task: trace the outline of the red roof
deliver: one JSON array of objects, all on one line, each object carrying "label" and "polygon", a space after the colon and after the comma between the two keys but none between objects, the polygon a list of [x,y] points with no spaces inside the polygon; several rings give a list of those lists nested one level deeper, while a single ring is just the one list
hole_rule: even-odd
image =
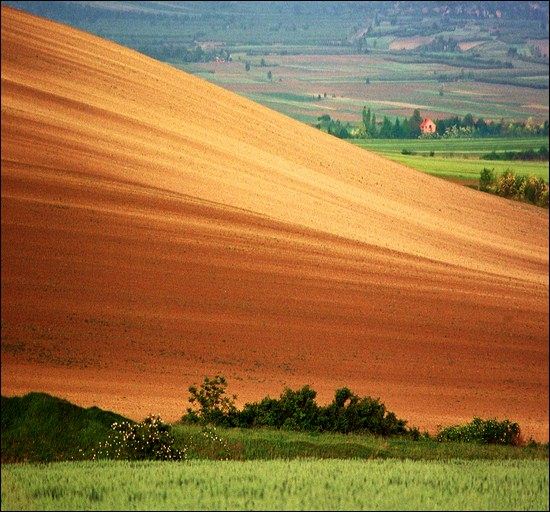
[{"label": "red roof", "polygon": [[429,124],[434,124],[432,120],[428,118],[424,118],[421,123],[420,126],[421,128],[427,126]]}]

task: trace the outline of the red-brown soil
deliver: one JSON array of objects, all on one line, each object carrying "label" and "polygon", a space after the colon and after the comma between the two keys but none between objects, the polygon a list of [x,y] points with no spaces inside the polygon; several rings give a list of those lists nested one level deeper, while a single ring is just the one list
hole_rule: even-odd
[{"label": "red-brown soil", "polygon": [[411,37],[396,39],[390,43],[389,48],[391,50],[407,50],[414,49],[418,47],[429,43],[433,41],[433,37],[425,36],[417,36],[415,37]]},{"label": "red-brown soil", "polygon": [[472,419],[473,415],[507,417],[519,422],[527,434],[548,440],[548,211],[481,193],[411,170],[311,128],[213,85],[105,40],[2,6],[2,394],[20,394],[34,389],[49,392],[85,405],[95,404],[137,418],[153,411],[172,421],[184,411],[188,386],[206,375],[224,374],[241,402],[278,394],[284,386],[313,385],[324,403],[338,386],[347,385],[360,394],[379,396],[391,410],[422,428]]}]

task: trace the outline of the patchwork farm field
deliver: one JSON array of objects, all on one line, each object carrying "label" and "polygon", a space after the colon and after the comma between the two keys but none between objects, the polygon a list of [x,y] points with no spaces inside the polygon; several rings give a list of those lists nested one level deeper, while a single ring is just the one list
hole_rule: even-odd
[{"label": "patchwork farm field", "polygon": [[[368,104],[377,116],[409,116],[413,108],[421,109],[422,115],[439,118],[455,115],[463,116],[474,111],[476,116],[492,119],[508,118],[525,119],[530,116],[540,119],[548,118],[548,90],[463,80],[441,84],[436,77],[440,75],[458,75],[461,69],[441,63],[396,62],[392,56],[384,54],[352,55],[289,55],[263,54],[250,56],[245,53],[235,53],[233,62],[187,63],[175,61],[169,62],[177,67],[304,122],[312,123],[323,114],[345,121],[360,122],[362,105]],[[281,94],[295,95],[293,103],[281,101]],[[250,61],[250,70],[246,71],[245,64]],[[267,77],[268,70],[273,75],[271,80]],[[260,65],[263,58],[267,66]],[[543,70],[530,70],[540,74]],[[370,83],[365,84],[368,76]]]},{"label": "patchwork farm field", "polygon": [[[367,102],[378,116],[410,116],[412,108],[419,108],[424,115],[436,118],[470,113],[485,118],[548,119],[548,53],[547,30],[527,8],[506,6],[502,20],[494,15],[481,18],[474,12],[455,12],[446,17],[435,3],[429,8],[410,3],[397,5],[369,2],[333,4],[316,3],[297,5],[275,2],[271,4],[237,3],[216,7],[208,3],[152,3],[140,5],[122,1],[115,9],[108,4],[68,5],[44,2],[37,4],[13,1],[9,3],[109,39],[198,76],[299,120],[310,123],[323,113],[344,121],[359,121],[361,107]],[[447,49],[429,46],[440,38],[451,38],[455,45]],[[281,93],[306,97],[293,103],[281,101]],[[213,49],[223,50],[223,55],[204,56]]]},{"label": "patchwork farm field", "polygon": [[441,462],[381,460],[305,460],[255,461],[123,462],[103,461],[99,462],[57,463],[42,465],[4,465],[1,485],[2,503],[4,510],[103,510],[107,509],[132,510],[252,510],[297,510],[301,509],[354,510],[358,509],[381,510],[397,509],[416,510],[539,510],[548,509],[548,461],[457,461]]}]

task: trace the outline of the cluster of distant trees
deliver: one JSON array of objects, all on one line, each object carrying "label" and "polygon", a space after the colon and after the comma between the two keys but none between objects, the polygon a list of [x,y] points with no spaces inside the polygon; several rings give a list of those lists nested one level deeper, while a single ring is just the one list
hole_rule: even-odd
[{"label": "cluster of distant trees", "polygon": [[315,126],[320,129],[330,134],[343,139],[354,138],[361,138],[357,136],[357,129],[353,127],[350,123],[342,123],[338,120],[333,120],[328,113],[319,117],[318,118],[318,122]]},{"label": "cluster of distant trees", "polygon": [[463,118],[456,116],[447,119],[435,120],[436,128],[436,134],[441,137],[452,136],[453,131],[464,130],[468,131],[471,137],[515,137],[539,135],[548,136],[549,132],[549,124],[547,120],[542,123],[537,123],[531,117],[524,121],[506,121],[502,119],[498,121],[486,121],[481,117],[476,119],[470,114],[466,114]]},{"label": "cluster of distant trees", "polygon": [[422,134],[420,128],[422,117],[419,110],[415,109],[411,117],[407,118],[396,117],[393,122],[385,115],[381,122],[377,120],[376,116],[370,109],[365,106],[362,111],[362,122],[357,126],[353,126],[349,123],[344,123],[333,119],[327,114],[319,117],[316,127],[340,138],[356,138],[413,139],[420,137],[443,138],[505,137],[533,136],[537,135],[548,136],[549,132],[549,124],[547,120],[542,123],[536,123],[531,117],[524,121],[485,121],[482,117],[474,118],[471,114],[467,114],[463,117],[456,116],[446,119],[434,120],[436,131],[432,134]]},{"label": "cluster of distant trees", "polygon": [[153,45],[137,48],[137,50],[156,59],[164,61],[176,60],[182,62],[211,62],[216,60],[227,61],[232,61],[230,51],[224,48],[214,48],[205,50],[200,45],[190,46],[174,43],[166,43],[158,46]]},{"label": "cluster of distant trees", "polygon": [[459,42],[451,37],[446,37],[439,35],[430,42],[426,44],[421,47],[421,51],[444,52],[460,52]]},{"label": "cluster of distant trees", "polygon": [[543,146],[536,150],[531,148],[523,151],[509,151],[499,152],[493,151],[482,156],[482,159],[489,160],[514,160],[535,161],[533,160],[545,161],[549,161],[549,152],[548,147]]},{"label": "cluster of distant trees", "polygon": [[414,138],[418,138],[421,134],[420,126],[422,119],[419,109],[415,109],[411,117],[402,119],[396,117],[394,123],[385,115],[380,125],[377,121],[375,114],[371,112],[370,108],[363,107],[362,114],[362,126],[360,126],[360,135],[370,138],[395,138],[399,139]]},{"label": "cluster of distant trees", "polygon": [[393,123],[386,115],[380,124],[377,120],[376,115],[368,108],[364,107],[362,113],[362,123],[358,126],[353,126],[349,123],[342,123],[338,120],[334,120],[327,114],[319,117],[316,127],[331,134],[343,139],[352,138],[397,138],[401,139],[410,138],[418,138],[421,134],[420,126],[422,118],[418,109],[414,110],[413,115],[409,118],[401,119],[397,117]]}]

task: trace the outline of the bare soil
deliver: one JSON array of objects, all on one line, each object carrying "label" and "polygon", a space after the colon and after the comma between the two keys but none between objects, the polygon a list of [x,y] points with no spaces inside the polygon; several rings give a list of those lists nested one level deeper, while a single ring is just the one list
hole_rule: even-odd
[{"label": "bare soil", "polygon": [[12,395],[34,390],[50,392],[87,406],[94,404],[138,419],[153,411],[170,420],[178,418],[186,407],[187,387],[207,375],[225,374],[240,403],[278,394],[284,386],[312,385],[327,402],[337,387],[347,385],[357,392],[381,397],[391,410],[422,428],[471,420],[473,416],[510,418],[521,423],[526,435],[548,440],[548,211],[485,194],[417,172],[320,132],[209,83],[104,40],[2,6],[2,180],[1,184],[2,394]]}]

